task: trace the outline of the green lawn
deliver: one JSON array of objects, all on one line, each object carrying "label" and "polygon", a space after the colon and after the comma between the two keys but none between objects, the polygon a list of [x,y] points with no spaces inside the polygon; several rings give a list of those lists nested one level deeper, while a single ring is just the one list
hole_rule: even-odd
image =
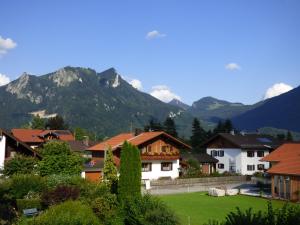
[{"label": "green lawn", "polygon": [[[172,208],[180,219],[183,225],[189,225],[188,221],[190,220],[190,225],[201,225],[206,222],[213,219],[220,220],[224,220],[226,216],[230,211],[234,211],[236,207],[243,209],[253,208],[253,210],[261,210],[265,211],[267,208],[267,204],[268,200],[256,197],[245,196],[241,195],[234,196],[216,197],[208,196],[207,193],[201,192],[193,193],[159,196],[163,201]],[[272,202],[274,207],[280,207],[284,205],[284,201],[279,201],[273,200]]]}]

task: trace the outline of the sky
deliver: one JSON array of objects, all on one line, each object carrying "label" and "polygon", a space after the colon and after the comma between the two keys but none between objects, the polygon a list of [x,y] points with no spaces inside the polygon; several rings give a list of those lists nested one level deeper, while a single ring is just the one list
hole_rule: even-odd
[{"label": "sky", "polygon": [[14,0],[2,0],[1,5],[0,32],[0,86],[18,78],[24,72],[40,75],[55,71],[65,66],[79,66],[92,68],[99,72],[112,67],[135,87],[164,101],[168,101],[175,97],[189,104],[205,96],[211,96],[229,101],[251,104],[287,91],[300,85],[300,0],[253,0],[249,1],[235,0],[158,0],[114,1],[88,0],[84,1],[50,0],[41,1],[37,0],[18,1]]}]

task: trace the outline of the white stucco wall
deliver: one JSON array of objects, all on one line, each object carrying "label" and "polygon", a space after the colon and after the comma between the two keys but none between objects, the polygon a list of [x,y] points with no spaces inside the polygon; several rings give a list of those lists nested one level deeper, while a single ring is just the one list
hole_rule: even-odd
[{"label": "white stucco wall", "polygon": [[[152,163],[152,171],[146,172],[142,172],[142,179],[147,180],[155,180],[161,177],[170,177],[173,179],[179,177],[179,160],[169,161],[165,160],[159,161],[161,160],[149,161],[144,160],[141,162],[146,163]],[[170,171],[161,171],[161,163],[163,162],[172,162],[172,170]]]},{"label": "white stucco wall", "polygon": [[[264,164],[264,168],[267,169],[269,168],[269,162],[264,162],[258,161],[263,157],[257,157],[257,151],[254,151],[254,157],[247,157],[247,151],[245,150],[243,150],[241,156],[242,154],[242,159],[243,163],[242,166],[242,170],[241,170],[243,175],[251,175],[255,173],[256,172],[263,172],[259,170],[257,170],[257,165],[260,164]],[[253,171],[248,171],[247,169],[247,165],[255,165],[255,170]],[[269,151],[264,151],[264,156],[268,155],[269,153]]]},{"label": "white stucco wall", "polygon": [[[263,157],[257,157],[257,151],[259,150],[250,150],[254,152],[254,157],[247,157],[247,150],[243,150],[236,148],[207,148],[207,154],[211,155],[211,151],[215,150],[216,151],[224,150],[224,155],[223,157],[215,156],[214,157],[219,160],[219,161],[216,168],[218,172],[222,173],[226,171],[230,171],[230,161],[235,163],[236,168],[235,172],[244,175],[251,175],[261,170],[257,170],[257,165],[260,164],[264,164],[265,169],[269,169],[269,164],[268,162],[264,162],[258,161]],[[248,171],[247,169],[247,165],[252,165],[256,166],[254,171]],[[224,169],[219,169],[218,166],[219,162],[220,163],[224,164]],[[270,153],[268,151],[264,151],[264,156],[265,156]]]},{"label": "white stucco wall", "polygon": [[1,170],[4,166],[5,154],[6,142],[6,138],[3,134],[3,136],[0,136],[1,140],[0,141],[0,168]]},{"label": "white stucco wall", "polygon": [[[235,165],[235,172],[240,173],[241,173],[241,163],[242,165],[241,158],[241,149],[235,148],[208,148],[207,150],[207,154],[211,155],[211,151],[215,150],[216,151],[224,151],[224,155],[223,157],[215,156],[213,157],[215,158],[219,160],[219,161],[217,164],[216,170],[221,173],[225,172],[226,171],[230,171],[230,161],[232,161]],[[221,163],[224,164],[224,169],[219,169],[217,165]]]}]

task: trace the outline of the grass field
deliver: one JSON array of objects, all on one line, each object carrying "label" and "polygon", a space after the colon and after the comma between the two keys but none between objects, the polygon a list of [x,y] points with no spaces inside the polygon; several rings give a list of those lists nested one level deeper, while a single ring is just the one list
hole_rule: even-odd
[{"label": "grass field", "polygon": [[[240,195],[235,196],[215,197],[208,196],[207,193],[200,192],[196,193],[192,193],[171,195],[159,196],[163,201],[172,208],[180,219],[183,225],[189,225],[189,220],[191,225],[201,225],[206,222],[213,219],[222,221],[230,211],[234,211],[238,207],[241,209],[247,209],[251,207],[256,211],[260,210],[265,211],[267,208],[267,204],[268,200],[260,198]],[[275,208],[280,207],[284,205],[284,201],[279,201],[273,200],[272,203]]]}]

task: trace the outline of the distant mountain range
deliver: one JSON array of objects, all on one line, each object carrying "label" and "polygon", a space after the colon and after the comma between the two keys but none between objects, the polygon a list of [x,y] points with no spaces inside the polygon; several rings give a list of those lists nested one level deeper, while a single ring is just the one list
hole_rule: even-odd
[{"label": "distant mountain range", "polygon": [[242,130],[255,130],[262,127],[272,127],[296,131],[300,131],[300,91],[299,87],[287,93],[253,105],[244,105],[240,103],[233,103],[211,97],[205,97],[195,102],[190,106],[178,100],[173,100],[169,103],[162,102],[148,94],[137,90],[128,83],[112,68],[100,73],[88,68],[74,67],[65,67],[54,72],[40,76],[36,76],[25,73],[16,80],[0,88],[0,127],[7,128],[19,127],[31,120],[32,113],[48,117],[58,114],[64,117],[71,127],[79,126],[98,133],[103,136],[108,136],[123,132],[127,132],[134,128],[143,128],[151,118],[163,122],[168,116],[174,118],[180,134],[186,137],[190,135],[193,117],[199,118],[206,129],[212,129],[216,122],[229,118],[233,120],[235,126]]}]

